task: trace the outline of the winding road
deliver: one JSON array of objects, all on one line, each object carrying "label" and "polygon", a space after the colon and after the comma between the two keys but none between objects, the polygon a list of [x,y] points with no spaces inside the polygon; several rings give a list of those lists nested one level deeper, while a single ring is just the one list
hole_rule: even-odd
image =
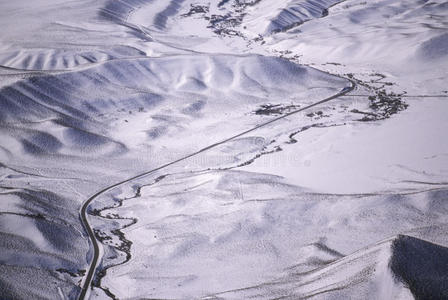
[{"label": "winding road", "polygon": [[88,236],[93,246],[93,257],[86,275],[82,284],[82,288],[78,298],[80,300],[88,299],[91,285],[95,272],[100,261],[99,259],[100,255],[100,242],[97,240],[93,230],[88,221],[88,207],[95,199],[104,193],[114,188],[132,181],[143,177],[172,165],[190,158],[242,136],[280,120],[322,104],[347,94],[355,89],[356,85],[355,81],[348,78],[343,78],[348,80],[351,84],[351,87],[346,87],[336,94],[299,109],[290,112],[260,124],[247,130],[210,145],[195,152],[163,165],[114,184],[104,188],[83,202],[80,212],[80,219],[88,234]]}]

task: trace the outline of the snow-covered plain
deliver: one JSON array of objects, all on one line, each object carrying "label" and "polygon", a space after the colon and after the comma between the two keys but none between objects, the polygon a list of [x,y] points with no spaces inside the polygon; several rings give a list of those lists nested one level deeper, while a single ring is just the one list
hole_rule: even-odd
[{"label": "snow-covered plain", "polygon": [[[358,1],[264,0],[75,0],[0,1],[0,299],[78,299],[86,286],[89,299],[448,299],[448,237],[447,233],[448,209],[448,5],[445,1],[389,0]],[[101,248],[97,253],[84,225],[92,229]],[[82,224],[82,206],[89,199],[87,224]],[[98,268],[91,261],[98,254]],[[92,282],[87,274],[95,270]]]}]

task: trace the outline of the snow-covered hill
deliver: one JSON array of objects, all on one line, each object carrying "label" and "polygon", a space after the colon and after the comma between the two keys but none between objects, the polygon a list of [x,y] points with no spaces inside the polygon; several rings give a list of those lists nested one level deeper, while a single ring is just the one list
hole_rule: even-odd
[{"label": "snow-covered hill", "polygon": [[362,1],[258,0],[74,0],[1,1],[0,7],[0,299],[173,299],[348,299],[445,299],[448,291],[446,275],[448,155],[448,85],[448,5],[445,1],[387,0]]}]

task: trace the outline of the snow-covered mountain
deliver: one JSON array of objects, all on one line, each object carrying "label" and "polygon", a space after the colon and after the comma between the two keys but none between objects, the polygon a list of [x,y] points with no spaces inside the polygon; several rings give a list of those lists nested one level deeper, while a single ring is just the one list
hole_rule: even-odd
[{"label": "snow-covered mountain", "polygon": [[448,297],[447,269],[448,131],[448,5],[445,1],[389,0],[360,1],[312,0],[74,0],[0,1],[0,299],[444,299]]}]

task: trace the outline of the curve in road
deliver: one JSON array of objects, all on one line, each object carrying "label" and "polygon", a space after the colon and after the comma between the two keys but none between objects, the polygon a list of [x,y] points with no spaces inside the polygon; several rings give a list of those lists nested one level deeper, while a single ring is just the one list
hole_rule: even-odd
[{"label": "curve in road", "polygon": [[163,165],[114,184],[101,190],[86,200],[83,204],[80,211],[80,219],[88,234],[88,236],[93,246],[93,257],[91,262],[80,293],[78,299],[83,300],[88,296],[88,292],[98,264],[99,262],[100,247],[93,230],[88,221],[87,216],[87,210],[90,203],[102,194],[114,188],[124,184],[143,177],[177,163],[202,153],[223,144],[261,128],[278,121],[287,117],[309,109],[316,106],[323,104],[329,101],[347,94],[355,89],[356,84],[352,79],[345,78],[351,83],[351,87],[346,87],[336,94],[299,109],[290,112],[286,114],[272,119],[240,133],[210,145],[195,152]]}]

